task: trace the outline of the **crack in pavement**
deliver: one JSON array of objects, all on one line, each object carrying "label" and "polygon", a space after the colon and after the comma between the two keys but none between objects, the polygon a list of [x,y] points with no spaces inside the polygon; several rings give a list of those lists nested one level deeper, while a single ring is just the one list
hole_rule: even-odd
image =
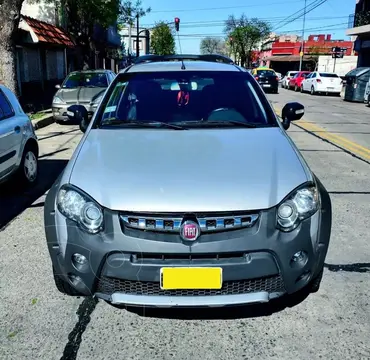
[{"label": "crack in pavement", "polygon": [[78,351],[80,347],[82,340],[82,336],[91,320],[91,315],[95,309],[98,302],[97,298],[88,297],[83,300],[76,312],[78,316],[78,320],[75,326],[68,336],[68,341],[64,349],[63,355],[59,360],[76,360]]},{"label": "crack in pavement", "polygon": [[370,272],[370,263],[361,263],[345,264],[339,265],[341,264],[326,264],[325,262],[324,267],[326,268],[330,271],[335,272],[344,271],[348,272],[352,272],[365,273]]}]

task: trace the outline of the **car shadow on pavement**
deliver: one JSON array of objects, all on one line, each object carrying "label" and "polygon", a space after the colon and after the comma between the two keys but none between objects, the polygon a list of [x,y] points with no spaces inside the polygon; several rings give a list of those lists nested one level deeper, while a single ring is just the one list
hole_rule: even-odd
[{"label": "car shadow on pavement", "polygon": [[39,178],[37,183],[33,188],[27,189],[23,189],[15,184],[14,179],[0,185],[0,231],[14,219],[29,207],[36,207],[40,204],[31,205],[44,194],[52,185],[58,177],[66,165],[69,160],[57,159],[41,159],[39,161]]},{"label": "car shadow on pavement", "polygon": [[266,304],[262,304],[243,306],[238,306],[219,308],[180,309],[171,308],[161,309],[147,308],[143,309],[126,307],[126,310],[140,316],[147,317],[189,320],[224,320],[253,318],[272,315],[273,314],[298,305],[306,299],[309,294],[307,291],[302,291],[292,296],[286,296],[279,299],[273,300]]}]

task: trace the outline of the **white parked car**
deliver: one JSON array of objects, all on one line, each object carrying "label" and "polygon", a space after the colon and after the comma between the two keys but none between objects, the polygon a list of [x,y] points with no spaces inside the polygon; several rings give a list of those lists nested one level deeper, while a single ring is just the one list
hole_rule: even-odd
[{"label": "white parked car", "polygon": [[368,83],[367,83],[364,95],[364,102],[369,108],[370,106],[370,79],[369,79]]},{"label": "white parked car", "polygon": [[302,83],[301,90],[303,92],[309,92],[313,95],[318,93],[323,94],[321,93],[330,94],[335,94],[339,96],[342,90],[343,85],[343,81],[338,75],[334,73],[324,72],[316,72],[311,73]]},{"label": "white parked car", "polygon": [[282,88],[288,89],[288,85],[290,80],[291,79],[299,72],[297,71],[288,71],[286,75],[285,75],[281,81]]},{"label": "white parked car", "polygon": [[31,120],[23,110],[15,94],[7,87],[0,85],[0,182],[20,180],[16,182],[20,185],[30,186],[35,185],[38,177],[38,160],[39,148],[37,138]]}]

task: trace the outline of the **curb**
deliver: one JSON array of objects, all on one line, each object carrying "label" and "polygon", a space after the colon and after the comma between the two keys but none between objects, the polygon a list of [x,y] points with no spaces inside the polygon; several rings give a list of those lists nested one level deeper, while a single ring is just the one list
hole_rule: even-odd
[{"label": "curb", "polygon": [[52,114],[48,114],[41,118],[36,120],[31,120],[34,128],[36,130],[43,128],[50,125],[55,122]]}]

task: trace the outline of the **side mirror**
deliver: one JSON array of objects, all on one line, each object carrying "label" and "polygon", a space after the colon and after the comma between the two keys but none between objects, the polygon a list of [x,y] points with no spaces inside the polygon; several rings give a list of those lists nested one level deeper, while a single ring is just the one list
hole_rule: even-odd
[{"label": "side mirror", "polygon": [[284,129],[287,130],[290,126],[291,121],[294,121],[299,120],[303,117],[304,113],[304,106],[301,104],[297,102],[291,102],[286,104],[282,110],[282,114],[283,124]]},{"label": "side mirror", "polygon": [[55,85],[56,90],[57,89],[60,89],[62,87],[60,86],[62,85],[59,84]]},{"label": "side mirror", "polygon": [[70,120],[71,120],[75,121],[79,123],[80,131],[85,132],[89,124],[89,118],[88,113],[85,107],[81,105],[73,105],[67,108],[67,114]]}]

